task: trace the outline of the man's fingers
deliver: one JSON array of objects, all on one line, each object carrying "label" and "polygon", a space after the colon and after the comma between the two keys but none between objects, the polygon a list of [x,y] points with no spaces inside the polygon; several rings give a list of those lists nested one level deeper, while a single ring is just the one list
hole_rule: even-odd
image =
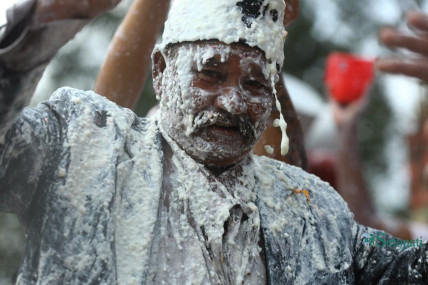
[{"label": "man's fingers", "polygon": [[409,28],[418,36],[423,38],[428,39],[428,17],[425,15],[417,11],[410,11],[407,15],[407,20]]},{"label": "man's fingers", "polygon": [[428,17],[425,15],[419,12],[415,11],[410,11],[407,15],[407,19],[409,27],[423,33],[428,33]]},{"label": "man's fingers", "polygon": [[118,0],[101,0],[103,1],[97,0],[89,0],[90,16],[91,17],[95,17],[100,14],[113,8],[119,3],[122,1]]},{"label": "man's fingers", "polygon": [[389,47],[393,47],[404,48],[419,54],[423,55],[428,56],[428,39],[426,38],[413,36],[402,33],[393,28],[382,28],[379,34],[379,38],[382,43]]},{"label": "man's fingers", "polygon": [[44,23],[67,19],[87,19],[89,20],[94,18],[100,14],[114,8],[121,0],[83,0],[79,1],[73,0],[38,0],[36,11],[36,15],[33,20],[34,24]]},{"label": "man's fingers", "polygon": [[376,60],[376,67],[381,71],[393,74],[400,74],[418,78],[428,82],[428,59],[424,58],[407,59],[391,58],[384,58]]}]

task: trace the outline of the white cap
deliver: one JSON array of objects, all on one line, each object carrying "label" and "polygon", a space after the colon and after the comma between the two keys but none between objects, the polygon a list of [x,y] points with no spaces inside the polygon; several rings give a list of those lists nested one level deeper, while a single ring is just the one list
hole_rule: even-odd
[{"label": "white cap", "polygon": [[189,41],[208,40],[218,40],[227,44],[243,41],[250,46],[259,48],[264,51],[266,58],[280,68],[282,68],[284,58],[283,49],[286,33],[283,23],[285,8],[284,0],[173,0],[169,14],[168,19],[165,24],[165,28],[160,49],[164,49],[169,44]]}]

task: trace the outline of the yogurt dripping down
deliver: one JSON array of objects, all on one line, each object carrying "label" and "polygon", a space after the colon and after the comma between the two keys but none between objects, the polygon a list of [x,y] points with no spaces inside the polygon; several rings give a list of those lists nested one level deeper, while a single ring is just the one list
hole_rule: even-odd
[{"label": "yogurt dripping down", "polygon": [[276,89],[274,88],[275,84],[273,80],[272,85],[273,83],[273,90],[275,98],[276,107],[279,111],[280,115],[280,118],[274,120],[273,125],[275,127],[279,127],[281,130],[282,135],[280,148],[281,146],[281,155],[284,156],[288,153],[289,149],[289,139],[286,132],[287,126],[287,124],[281,111],[281,105],[278,99]]}]

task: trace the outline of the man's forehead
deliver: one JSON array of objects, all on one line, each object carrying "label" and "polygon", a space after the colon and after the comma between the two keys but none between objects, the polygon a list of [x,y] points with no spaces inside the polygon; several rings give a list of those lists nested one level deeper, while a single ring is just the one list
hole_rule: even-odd
[{"label": "man's forehead", "polygon": [[284,58],[284,53],[283,51],[286,33],[283,22],[286,5],[283,0],[174,0],[172,3],[162,38],[162,43],[159,44],[159,49],[164,51],[168,45],[187,41],[191,42],[203,40],[211,40],[215,39],[227,43],[235,43],[244,40],[250,47],[257,47],[264,51],[266,57],[271,65],[270,70],[270,75],[275,76],[282,66]]},{"label": "man's forehead", "polygon": [[228,44],[222,42],[217,40],[212,40],[208,41],[185,42],[176,44],[171,47],[172,53],[174,54],[182,52],[189,52],[189,50],[195,55],[192,59],[197,60],[202,57],[206,62],[210,61],[223,60],[230,55],[236,55],[242,58],[253,59],[258,61],[262,60],[264,65],[267,61],[265,55],[263,51],[257,47],[251,47],[243,42],[239,42]]}]

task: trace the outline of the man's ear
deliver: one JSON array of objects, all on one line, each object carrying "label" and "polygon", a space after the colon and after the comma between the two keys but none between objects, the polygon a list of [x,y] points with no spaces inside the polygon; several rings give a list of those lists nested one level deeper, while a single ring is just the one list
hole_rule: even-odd
[{"label": "man's ear", "polygon": [[153,82],[153,86],[156,96],[156,97],[159,101],[162,95],[162,91],[161,89],[163,77],[163,73],[166,67],[166,62],[164,57],[160,50],[156,47],[152,54],[152,64]]},{"label": "man's ear", "polygon": [[289,26],[292,22],[298,18],[299,14],[299,0],[285,0],[286,6],[285,14],[284,19],[284,25],[285,27]]}]

